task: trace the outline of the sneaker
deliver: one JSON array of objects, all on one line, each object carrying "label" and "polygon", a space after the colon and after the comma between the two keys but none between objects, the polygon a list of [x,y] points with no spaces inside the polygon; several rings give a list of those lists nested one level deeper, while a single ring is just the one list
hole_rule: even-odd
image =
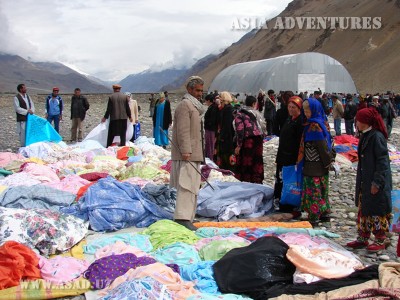
[{"label": "sneaker", "polygon": [[195,231],[197,230],[197,227],[194,226],[191,221],[187,220],[175,220],[173,221],[185,227],[190,230]]},{"label": "sneaker", "polygon": [[370,245],[366,248],[367,251],[372,252],[376,252],[387,249],[385,244],[380,244],[374,243]]},{"label": "sneaker", "polygon": [[363,242],[358,240],[356,240],[351,242],[350,242],[346,244],[346,246],[354,249],[358,249],[366,247],[368,247],[368,241]]}]

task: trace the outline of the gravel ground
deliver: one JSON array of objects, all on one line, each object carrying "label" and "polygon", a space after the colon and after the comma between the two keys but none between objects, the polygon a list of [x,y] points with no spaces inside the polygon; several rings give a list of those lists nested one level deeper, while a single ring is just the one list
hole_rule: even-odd
[{"label": "gravel ground", "polygon": [[[342,168],[341,173],[337,178],[330,176],[330,199],[332,204],[333,214],[337,217],[332,219],[330,223],[320,223],[320,227],[341,235],[341,237],[335,240],[340,244],[344,245],[356,237],[356,221],[357,209],[354,205],[354,193],[356,172],[353,166],[349,168]],[[15,131],[15,114],[12,104],[14,95],[0,95],[0,151],[6,151],[17,152],[19,145],[18,138]],[[92,129],[98,125],[106,109],[107,95],[89,95],[88,100],[91,105],[84,123],[84,134],[89,133]],[[372,254],[368,253],[364,250],[355,250],[354,252],[362,258],[365,263],[377,263],[385,261],[400,261],[396,254],[396,247],[398,238],[398,234],[394,234],[390,237],[391,245],[384,251]],[[275,169],[275,159],[277,148],[276,143],[268,143],[264,145],[265,184],[273,185]],[[136,94],[135,97],[141,107],[140,119],[141,123],[142,135],[152,136],[152,126],[148,110],[148,94]],[[70,103],[71,95],[61,95],[65,103],[65,111],[64,115],[65,119],[60,123],[60,131],[64,141],[70,140]],[[398,148],[400,145],[400,118],[395,120],[394,128],[389,142]],[[37,115],[44,117],[44,100],[47,95],[31,95],[35,104]],[[400,189],[400,171],[392,167],[393,181],[394,189]],[[182,95],[170,94],[172,109],[175,107]]]}]

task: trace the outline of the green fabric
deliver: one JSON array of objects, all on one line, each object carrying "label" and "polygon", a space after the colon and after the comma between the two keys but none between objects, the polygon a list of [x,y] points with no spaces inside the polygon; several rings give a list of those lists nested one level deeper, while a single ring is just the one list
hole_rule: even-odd
[{"label": "green fabric", "polygon": [[153,179],[159,175],[163,174],[164,171],[159,168],[160,167],[147,161],[141,161],[139,162],[133,163],[131,166],[127,167],[125,171],[121,173],[119,177],[117,178],[120,180],[124,180],[133,177],[139,177],[143,179]]},{"label": "green fabric", "polygon": [[203,247],[199,250],[199,254],[202,260],[207,261],[211,260],[215,260],[216,261],[220,259],[229,251],[235,248],[238,248],[247,246],[249,245],[247,243],[227,240],[217,240],[211,242]]},{"label": "green fabric", "polygon": [[150,236],[150,240],[153,246],[153,250],[164,247],[177,242],[181,242],[186,243],[191,245],[197,242],[200,238],[196,236],[194,232],[185,228],[185,227],[170,220],[161,220],[154,223],[147,228],[142,233]]},{"label": "green fabric", "polygon": [[6,170],[2,168],[0,168],[0,177],[5,177],[12,174],[14,173],[11,171]]},{"label": "green fabric", "polygon": [[[339,238],[340,235],[324,230],[304,228],[294,228],[272,227],[267,227],[265,228],[259,228],[265,230],[266,230],[270,233],[280,234],[292,232],[309,234],[311,236],[323,236],[331,238]],[[237,232],[246,229],[237,227],[235,228],[229,228],[207,227],[198,228],[195,234],[201,238],[208,238],[216,236],[228,236]]]}]

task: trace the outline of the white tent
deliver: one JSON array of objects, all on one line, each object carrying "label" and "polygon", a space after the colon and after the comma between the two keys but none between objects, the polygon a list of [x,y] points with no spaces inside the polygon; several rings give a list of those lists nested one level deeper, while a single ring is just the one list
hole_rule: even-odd
[{"label": "white tent", "polygon": [[324,92],[333,92],[356,93],[357,91],[354,83],[349,73],[341,63],[329,56],[324,54],[313,52],[302,53],[287,55],[274,58],[235,64],[224,69],[217,75],[211,84],[209,90],[228,91],[234,93],[243,93],[256,95],[260,89],[267,90],[272,89],[276,92],[283,90],[290,90],[294,92],[313,92],[319,88]]}]

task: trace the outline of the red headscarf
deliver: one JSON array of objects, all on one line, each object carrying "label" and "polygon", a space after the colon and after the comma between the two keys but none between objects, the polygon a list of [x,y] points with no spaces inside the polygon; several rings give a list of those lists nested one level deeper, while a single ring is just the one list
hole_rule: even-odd
[{"label": "red headscarf", "polygon": [[358,111],[356,115],[356,120],[362,123],[366,124],[379,131],[384,135],[386,139],[388,139],[388,135],[386,127],[381,116],[375,108],[371,107],[369,108],[364,108]]},{"label": "red headscarf", "polygon": [[298,96],[293,96],[289,98],[288,103],[292,102],[294,104],[301,110],[302,108],[303,100]]}]

